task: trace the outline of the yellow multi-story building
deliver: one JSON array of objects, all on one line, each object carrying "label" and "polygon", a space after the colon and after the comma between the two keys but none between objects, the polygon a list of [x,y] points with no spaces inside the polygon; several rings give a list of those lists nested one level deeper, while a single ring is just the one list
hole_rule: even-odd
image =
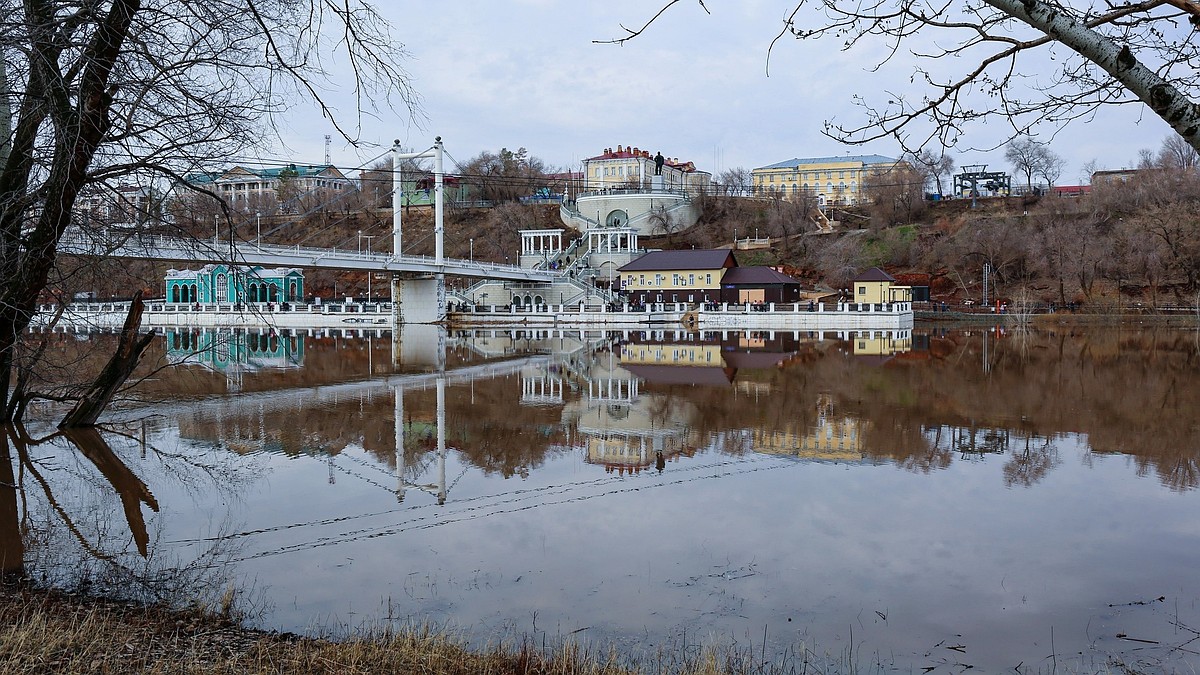
[{"label": "yellow multi-story building", "polygon": [[863,187],[873,175],[888,172],[907,165],[899,160],[879,155],[850,155],[838,157],[797,158],[751,170],[751,181],[756,195],[782,195],[785,199],[804,195],[817,198],[821,204],[835,204],[842,205],[855,204],[863,200]]},{"label": "yellow multi-story building", "polygon": [[718,249],[714,250],[684,250],[651,252],[618,269],[620,288],[626,292],[629,300],[636,303],[672,302],[721,302],[721,280],[728,269],[738,266],[730,250]]}]

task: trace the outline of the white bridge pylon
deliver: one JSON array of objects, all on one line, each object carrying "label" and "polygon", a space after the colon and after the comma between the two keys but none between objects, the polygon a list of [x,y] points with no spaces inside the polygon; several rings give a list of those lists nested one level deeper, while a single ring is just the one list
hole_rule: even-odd
[{"label": "white bridge pylon", "polygon": [[443,189],[444,181],[443,144],[439,135],[431,148],[421,152],[411,153],[402,153],[399,139],[395,140],[391,151],[393,164],[393,251],[398,257],[402,252],[402,234],[403,188],[401,164],[404,160],[434,158],[435,250],[435,264],[442,265],[444,260],[444,200]]}]

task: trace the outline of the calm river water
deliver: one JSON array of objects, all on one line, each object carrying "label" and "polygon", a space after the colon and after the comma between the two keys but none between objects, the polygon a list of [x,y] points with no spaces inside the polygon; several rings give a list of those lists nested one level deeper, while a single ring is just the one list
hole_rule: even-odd
[{"label": "calm river water", "polygon": [[[341,632],[384,622],[432,622],[458,631],[477,644],[532,635],[535,641],[579,640],[636,655],[700,644],[734,645],[774,660],[806,650],[835,664],[920,671],[1098,669],[1120,663],[1166,672],[1200,669],[1200,335],[1179,329],[919,330],[846,339],[803,334],[547,333],[445,334],[418,328],[395,343],[388,332],[290,335],[169,333],[153,348],[139,396],[112,412],[112,432],[39,442],[40,430],[8,434],[10,462],[0,462],[0,482],[20,484],[16,503],[0,502],[0,545],[24,551],[26,571],[45,583],[172,599],[237,590],[255,625],[280,630]],[[110,338],[57,336],[56,350],[69,362]]]}]

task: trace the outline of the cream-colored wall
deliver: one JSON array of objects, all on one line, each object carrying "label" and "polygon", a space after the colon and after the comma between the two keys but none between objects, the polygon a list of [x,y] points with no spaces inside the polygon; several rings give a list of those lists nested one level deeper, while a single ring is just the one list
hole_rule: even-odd
[{"label": "cream-colored wall", "polygon": [[646,271],[621,272],[622,288],[631,291],[658,290],[680,291],[714,289],[719,287],[724,274],[725,268],[720,269],[690,270]]},{"label": "cream-colored wall", "polygon": [[852,297],[851,302],[862,304],[876,304],[888,302],[889,295],[888,290],[892,282],[882,281],[852,281]]},{"label": "cream-colored wall", "polygon": [[620,361],[624,365],[695,365],[725,367],[720,345],[653,344],[626,344],[622,348]]},{"label": "cream-colored wall", "polygon": [[836,162],[821,162],[781,168],[761,168],[752,170],[752,183],[757,194],[765,194],[783,189],[786,197],[806,193],[811,195],[824,194],[827,200],[844,200],[854,204],[860,200],[863,181],[875,171],[888,166],[875,164],[865,165],[860,161],[840,161]]},{"label": "cream-colored wall", "polygon": [[[654,174],[655,167],[653,158],[643,158],[632,157],[628,158],[593,159],[584,161],[586,190],[594,190],[619,187],[633,181],[648,182]],[[690,192],[706,189],[711,181],[711,174],[703,171],[686,171],[665,164],[662,171],[667,188],[683,186]]]},{"label": "cream-colored wall", "polygon": [[849,461],[861,459],[864,451],[863,432],[866,423],[850,418],[820,421],[811,431],[797,433],[795,430],[779,431],[756,431],[754,435],[754,451],[766,454],[783,454],[806,458],[833,461]]},{"label": "cream-colored wall", "polygon": [[864,355],[871,356],[878,355],[889,356],[910,351],[912,348],[911,337],[898,338],[885,336],[871,337],[864,336],[853,338],[852,353],[856,355]]},{"label": "cream-colored wall", "polygon": [[903,286],[891,285],[888,290],[888,302],[912,302],[912,288],[908,286]]},{"label": "cream-colored wall", "polygon": [[[891,282],[883,281],[854,281],[852,291],[853,297],[851,302],[863,304],[872,304],[902,302],[911,302],[912,296],[912,287],[895,285]],[[865,287],[866,293],[860,293]]]}]

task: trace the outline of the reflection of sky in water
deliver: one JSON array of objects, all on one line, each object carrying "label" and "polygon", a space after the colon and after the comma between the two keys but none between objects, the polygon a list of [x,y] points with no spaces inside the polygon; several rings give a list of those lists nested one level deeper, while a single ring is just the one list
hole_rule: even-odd
[{"label": "reflection of sky in water", "polygon": [[[177,461],[127,447],[118,453],[155,493],[163,512],[148,519],[157,556],[186,560],[209,545],[204,539],[231,528],[235,576],[268,600],[263,626],[301,630],[315,623],[350,624],[381,617],[445,622],[466,628],[481,643],[514,630],[615,642],[632,649],[707,638],[759,645],[765,630],[773,650],[801,642],[836,655],[853,643],[863,656],[910,667],[963,662],[989,672],[1018,665],[1049,668],[1051,629],[1061,658],[1083,651],[1095,657],[1147,647],[1115,636],[1182,642],[1169,618],[1197,628],[1195,570],[1200,541],[1195,489],[1169,490],[1134,457],[1095,454],[1077,434],[1035,435],[1027,461],[1023,432],[980,425],[974,448],[1009,433],[1000,453],[970,452],[970,431],[940,420],[914,432],[949,456],[932,470],[905,470],[890,460],[881,428],[906,421],[840,397],[829,383],[781,390],[781,381],[747,369],[711,388],[627,376],[619,348],[564,361],[531,360],[495,378],[452,382],[446,389],[446,505],[438,506],[435,381],[413,376],[401,407],[409,427],[405,499],[398,503],[395,453],[387,449],[396,408],[391,392],[315,397],[306,406],[293,394],[278,415],[200,406],[181,419],[182,441],[172,423],[151,434],[151,445],[223,465],[229,484],[181,479]],[[711,424],[713,397],[732,410],[754,396],[768,408],[799,395],[811,416],[790,427],[760,420],[722,427]],[[257,423],[279,427],[280,414],[296,427],[266,454],[230,441],[255,437]],[[539,448],[520,470],[481,470],[488,449],[500,453]],[[886,394],[895,383],[851,365],[847,372]],[[217,434],[245,455],[204,450]],[[787,368],[804,368],[803,345],[794,345]],[[852,348],[819,358],[854,360]],[[1164,596],[1164,603],[1125,605]]]}]

